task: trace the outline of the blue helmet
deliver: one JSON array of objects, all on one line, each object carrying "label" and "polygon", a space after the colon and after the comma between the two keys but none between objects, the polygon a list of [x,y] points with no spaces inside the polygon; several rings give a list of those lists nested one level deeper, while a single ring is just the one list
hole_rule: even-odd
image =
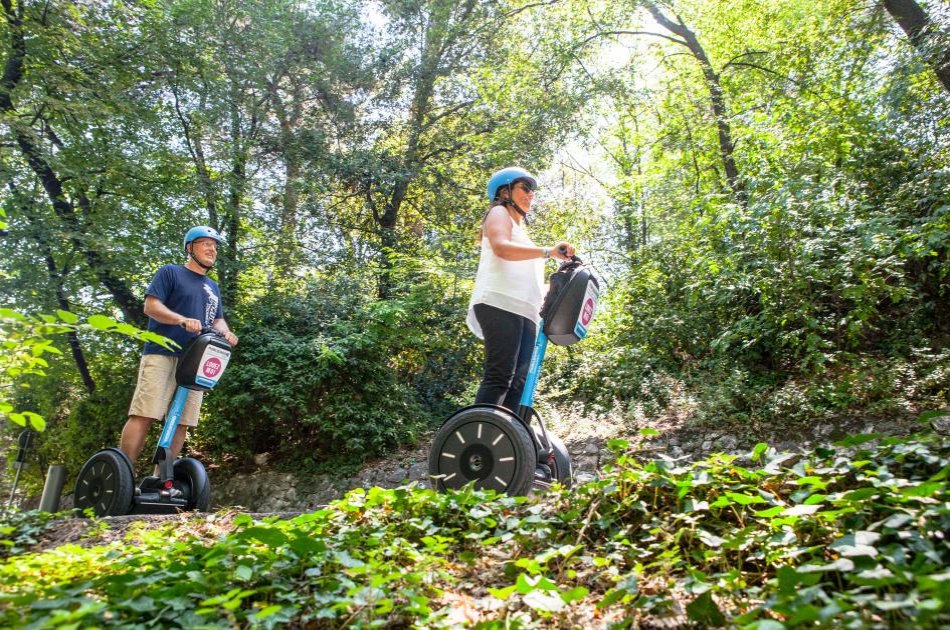
[{"label": "blue helmet", "polygon": [[531,173],[524,169],[519,167],[508,167],[495,172],[490,178],[487,185],[487,196],[490,203],[497,198],[499,188],[507,186],[519,180],[524,180],[530,183],[533,187],[537,188],[537,180]]},{"label": "blue helmet", "polygon": [[207,226],[195,226],[188,230],[183,240],[183,247],[187,252],[187,245],[192,242],[200,238],[212,238],[218,243],[222,243],[226,240],[214,229]]}]

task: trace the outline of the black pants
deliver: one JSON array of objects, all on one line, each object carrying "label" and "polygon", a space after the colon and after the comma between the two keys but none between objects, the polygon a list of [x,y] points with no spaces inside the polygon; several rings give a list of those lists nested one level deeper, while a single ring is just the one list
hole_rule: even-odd
[{"label": "black pants", "polygon": [[475,304],[474,313],[484,334],[485,350],[484,375],[476,396],[476,404],[488,403],[504,406],[517,414],[535,343],[536,327],[534,322],[522,316],[485,304]]}]

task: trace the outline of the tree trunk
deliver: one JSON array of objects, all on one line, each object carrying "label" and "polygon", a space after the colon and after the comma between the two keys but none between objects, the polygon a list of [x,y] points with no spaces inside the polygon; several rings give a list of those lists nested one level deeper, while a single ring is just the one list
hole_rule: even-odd
[{"label": "tree trunk", "polygon": [[681,38],[683,43],[699,63],[709,91],[712,111],[716,120],[720,153],[729,187],[737,201],[744,207],[747,203],[747,195],[734,159],[734,147],[724,94],[719,77],[695,34],[678,18],[676,23],[662,13],[655,3],[647,1],[644,5],[658,23],[668,30]]},{"label": "tree trunk", "polygon": [[276,249],[277,253],[276,271],[279,276],[287,276],[294,268],[298,259],[298,243],[297,238],[299,195],[299,182],[301,171],[301,159],[295,136],[303,113],[299,87],[295,81],[289,110],[282,99],[278,88],[279,76],[269,83],[272,104],[280,127],[279,142],[284,168],[284,189],[281,201],[279,236]]},{"label": "tree trunk", "polygon": [[[30,212],[25,212],[27,219],[36,226],[35,239],[42,248],[49,278],[54,287],[56,302],[59,309],[66,311],[72,311],[63,287],[67,270],[60,271],[57,267],[48,235],[40,221]],[[75,363],[86,390],[90,394],[94,392],[96,386],[88,367],[78,336],[75,331],[69,331],[66,336]],[[17,189],[11,181],[8,185],[13,194],[17,195]],[[29,207],[24,202],[24,208]]]},{"label": "tree trunk", "polygon": [[883,4],[885,8],[906,34],[913,45],[932,68],[946,91],[950,93],[950,49],[941,48],[934,37],[935,26],[921,6],[914,0],[884,0]]}]

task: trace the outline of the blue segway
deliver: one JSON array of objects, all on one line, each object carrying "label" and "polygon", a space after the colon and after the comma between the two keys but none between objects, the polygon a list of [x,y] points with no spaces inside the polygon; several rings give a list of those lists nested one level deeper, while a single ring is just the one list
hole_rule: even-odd
[{"label": "blue segway", "polygon": [[573,477],[570,455],[562,441],[547,431],[542,419],[533,407],[534,396],[548,343],[564,346],[572,345],[585,337],[594,314],[599,295],[599,282],[577,256],[563,263],[550,279],[550,288],[541,310],[541,321],[518,414],[498,405],[482,404],[465,407],[446,419],[435,435],[428,459],[428,470],[435,490],[459,489],[472,482],[477,489],[490,489],[516,496],[550,485],[554,481],[569,487]]},{"label": "blue segway", "polygon": [[172,439],[178,426],[189,391],[207,391],[215,386],[226,368],[231,354],[231,347],[221,334],[210,328],[205,328],[200,335],[189,343],[179,361],[175,376],[178,387],[165,417],[165,423],[152,461],[159,466],[159,477],[149,476],[136,489],[134,467],[128,457],[119,448],[106,448],[93,455],[84,465],[78,476],[74,496],[74,506],[81,510],[89,508],[99,517],[129,514],[175,513],[181,511],[208,511],[211,493],[210,484],[205,468],[198,460],[188,457],[173,459],[171,455]]}]

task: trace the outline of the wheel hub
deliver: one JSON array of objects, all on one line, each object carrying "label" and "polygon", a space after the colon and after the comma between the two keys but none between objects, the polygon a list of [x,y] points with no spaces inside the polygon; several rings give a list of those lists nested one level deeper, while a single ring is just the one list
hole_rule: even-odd
[{"label": "wheel hub", "polygon": [[479,480],[487,478],[491,474],[494,467],[494,458],[491,450],[481,444],[472,444],[465,449],[460,456],[461,466],[461,471],[464,477],[469,480],[475,479]]}]

